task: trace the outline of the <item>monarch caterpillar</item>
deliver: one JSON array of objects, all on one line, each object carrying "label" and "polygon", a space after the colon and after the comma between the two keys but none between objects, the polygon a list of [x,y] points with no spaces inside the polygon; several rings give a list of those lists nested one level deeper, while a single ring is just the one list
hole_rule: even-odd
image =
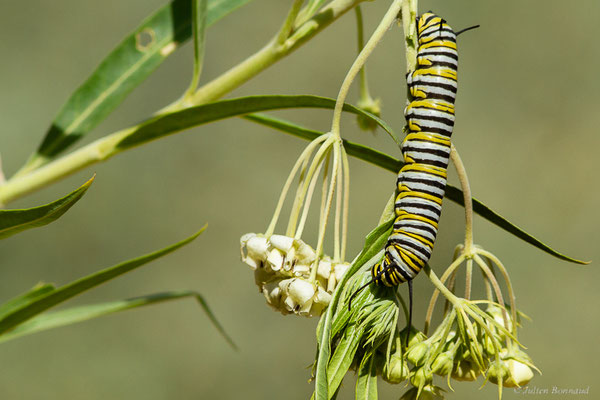
[{"label": "monarch caterpillar", "polygon": [[412,281],[430,259],[436,237],[446,183],[446,175],[451,149],[451,136],[454,124],[454,105],[457,88],[458,56],[456,42],[457,35],[476,26],[455,33],[445,20],[430,11],[417,17],[418,50],[416,71],[407,74],[407,86],[413,99],[406,108],[404,113],[407,121],[408,133],[401,146],[405,164],[398,173],[397,184],[398,193],[395,203],[395,219],[392,233],[387,241],[383,259],[372,268],[372,279],[356,291],[350,298],[349,307],[354,296],[371,283],[392,287],[405,282],[409,282],[409,298],[412,306]]}]

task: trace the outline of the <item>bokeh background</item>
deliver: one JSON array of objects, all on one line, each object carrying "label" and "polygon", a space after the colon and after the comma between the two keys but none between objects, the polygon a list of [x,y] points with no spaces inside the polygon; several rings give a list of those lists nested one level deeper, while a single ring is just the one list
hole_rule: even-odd
[{"label": "bokeh background", "polygon": [[[210,229],[194,243],[176,253],[77,298],[70,305],[125,298],[170,289],[195,289],[202,293],[239,346],[239,353],[228,347],[193,300],[173,302],[116,315],[19,339],[0,346],[0,399],[308,399],[312,391],[309,367],[314,358],[316,319],[282,316],[268,308],[254,285],[251,270],[239,261],[239,237],[245,232],[264,232],[287,174],[306,142],[236,118],[193,129],[133,150],[88,169],[10,205],[15,208],[32,206],[53,200],[80,185],[95,172],[98,178],[83,200],[58,221],[0,242],[0,300],[22,293],[40,280],[61,284],[186,237],[208,221]],[[524,323],[520,337],[543,374],[529,384],[541,389],[590,387],[588,398],[600,397],[597,380],[599,321],[598,171],[600,66],[600,46],[596,29],[600,7],[596,0],[462,1],[422,1],[420,11],[433,10],[446,18],[455,29],[481,23],[481,28],[460,37],[460,84],[454,140],[468,169],[474,196],[558,250],[594,263],[584,267],[557,260],[476,217],[475,241],[499,256],[510,270],[520,308],[534,319]],[[51,120],[65,100],[105,56],[126,35],[165,1],[141,0],[92,2],[36,1],[0,3],[0,121],[0,148],[6,175],[14,173],[40,141]],[[300,49],[231,94],[315,94],[334,97],[356,53],[354,17],[351,12]],[[203,81],[209,80],[262,46],[275,32],[287,11],[288,1],[255,0],[209,29]],[[86,141],[137,122],[178,97],[188,84],[191,72],[192,50],[189,44],[171,57],[112,114]],[[351,188],[350,259],[360,250],[365,234],[374,226],[395,182],[395,175],[353,159]],[[368,63],[372,93],[383,100],[383,117],[399,131],[403,125],[405,63],[400,29],[391,30]],[[432,268],[444,269],[463,234],[463,209],[447,201]],[[381,130],[375,136],[359,130],[352,115],[344,117],[343,136],[398,156],[400,151]],[[328,130],[331,112],[303,110],[277,114],[316,129]],[[455,399],[497,398],[494,384],[478,390],[479,384],[455,383]],[[390,2],[381,0],[363,5],[367,33],[372,31]],[[422,275],[416,281],[416,314],[420,324],[432,287]],[[404,388],[380,383],[380,398],[398,399]],[[353,377],[348,375],[340,399],[353,395]],[[508,388],[503,395],[508,399],[524,397]],[[307,232],[306,240],[314,243],[314,230]],[[535,398],[562,398],[551,394]]]}]

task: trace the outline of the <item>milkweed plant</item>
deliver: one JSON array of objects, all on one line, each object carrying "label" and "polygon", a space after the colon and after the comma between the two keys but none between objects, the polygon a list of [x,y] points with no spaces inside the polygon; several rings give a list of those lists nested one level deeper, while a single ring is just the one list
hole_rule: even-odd
[{"label": "milkweed plant", "polygon": [[[309,141],[291,169],[266,230],[241,235],[241,259],[253,272],[255,283],[269,306],[282,314],[317,318],[317,352],[311,374],[315,400],[333,399],[350,370],[356,377],[356,399],[377,399],[378,377],[398,387],[403,399],[440,399],[451,395],[453,381],[473,381],[475,387],[488,383],[497,385],[499,398],[503,387],[517,387],[527,384],[538,370],[519,339],[518,330],[526,316],[518,308],[509,272],[498,256],[474,242],[473,219],[474,213],[543,251],[570,262],[584,263],[553,250],[472,197],[466,171],[455,145],[451,147],[450,158],[459,178],[459,187],[447,184],[445,198],[465,207],[465,241],[457,245],[450,265],[422,268],[433,289],[422,327],[412,326],[408,303],[394,287],[371,285],[359,292],[371,279],[373,266],[380,262],[395,219],[393,193],[359,254],[347,254],[350,181],[349,155],[396,173],[404,165],[400,160],[344,138],[340,120],[343,112],[354,114],[359,127],[365,131],[384,130],[398,146],[401,138],[382,117],[381,101],[370,96],[364,64],[385,34],[404,37],[407,75],[419,67],[416,17],[420,15],[416,0],[393,0],[366,43],[360,6],[365,0],[290,0],[290,9],[275,35],[263,48],[212,80],[200,85],[207,28],[251,0],[176,0],[164,5],[127,36],[73,93],[52,122],[39,147],[15,174],[0,181],[0,239],[55,221],[83,196],[95,178],[55,202],[28,209],[7,209],[8,204],[84,168],[151,141],[197,126],[236,116]],[[0,343],[21,336],[123,310],[193,296],[225,339],[235,346],[201,295],[194,291],[164,292],[126,300],[47,311],[52,307],[175,250],[195,239],[205,228],[190,237],[165,248],[109,267],[60,287],[43,283],[0,305]],[[347,13],[355,13],[359,52],[343,80],[336,99],[309,95],[264,95],[222,99],[226,95],[315,37]],[[190,38],[195,48],[192,81],[180,98],[136,125],[125,128],[71,151],[73,145],[103,121],[162,62]],[[327,132],[316,131],[262,112],[286,108],[323,108],[332,110],[331,126]],[[312,243],[302,238],[311,206],[319,208],[317,242]],[[350,86],[357,79],[361,90],[355,106],[346,102]],[[413,95],[402,78],[393,82],[407,92],[407,103]],[[473,279],[483,280],[484,293],[473,292]],[[287,215],[283,212],[286,201],[292,203]],[[464,290],[459,293],[456,285],[464,281]]]}]

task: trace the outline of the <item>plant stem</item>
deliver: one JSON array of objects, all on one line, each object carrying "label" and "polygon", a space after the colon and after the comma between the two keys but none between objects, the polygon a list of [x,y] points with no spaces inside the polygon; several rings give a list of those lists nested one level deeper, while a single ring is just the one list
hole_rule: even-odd
[{"label": "plant stem", "polygon": [[349,70],[340,88],[333,114],[331,132],[338,137],[340,136],[340,124],[342,109],[350,87],[356,76],[361,70],[369,56],[388,30],[399,14],[403,0],[394,0],[394,1],[367,42]]},{"label": "plant stem", "polygon": [[465,213],[465,243],[463,251],[467,258],[471,257],[473,253],[473,209],[470,186],[465,167],[454,145],[452,145],[451,148],[450,157],[456,169],[463,193]]},{"label": "plant stem", "polygon": [[407,72],[411,72],[416,69],[417,59],[417,53],[418,41],[416,29],[416,19],[418,7],[418,0],[405,0],[402,5],[402,23],[404,32],[406,52],[406,56]]},{"label": "plant stem", "polygon": [[316,146],[326,139],[326,137],[321,136],[309,144],[305,149],[296,162],[291,171],[286,182],[285,183],[279,198],[274,214],[266,232],[266,236],[272,235],[273,233],[286,197],[292,182],[297,172],[301,165],[306,165]]},{"label": "plant stem", "polygon": [[239,64],[200,88],[192,98],[192,104],[198,105],[216,100],[238,87],[282,58],[294,51],[342,15],[363,0],[334,0],[320,12],[312,18],[298,27],[289,38],[282,43],[278,43],[279,34],[264,47],[260,50]]},{"label": "plant stem", "polygon": [[[355,7],[355,11],[357,30],[357,40],[358,50],[359,54],[364,47],[364,27],[361,6]],[[367,101],[371,99],[368,88],[367,78],[366,71],[366,66],[363,66],[360,71],[359,79],[360,87],[360,97],[361,101]]]},{"label": "plant stem", "polygon": [[295,236],[298,219],[305,199],[307,191],[311,182],[315,176],[316,171],[320,168],[323,159],[330,150],[331,144],[334,139],[332,135],[328,135],[325,141],[323,142],[313,158],[312,162],[307,172],[300,190],[296,192],[296,197],[293,204],[288,224],[286,231],[286,235],[291,236]]},{"label": "plant stem", "polygon": [[71,153],[27,174],[11,179],[0,187],[0,204],[6,204],[11,201],[21,197],[49,184],[74,173],[88,166],[106,160],[121,151],[116,150],[116,145],[125,137],[138,127],[133,127],[122,130],[105,137],[97,140]]},{"label": "plant stem", "polygon": [[294,2],[279,32],[278,31],[276,42],[279,44],[283,44],[289,37],[293,30],[296,19],[304,1],[305,0],[294,0]]},{"label": "plant stem", "polygon": [[436,288],[438,290],[453,304],[455,308],[460,309],[461,307],[460,300],[448,289],[446,287],[440,280],[435,273],[429,266],[427,263],[424,268],[425,273]]}]

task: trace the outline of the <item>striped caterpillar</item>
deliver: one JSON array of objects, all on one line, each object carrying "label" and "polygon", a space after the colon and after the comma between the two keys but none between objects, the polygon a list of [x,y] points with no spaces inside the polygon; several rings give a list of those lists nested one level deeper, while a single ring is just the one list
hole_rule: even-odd
[{"label": "striped caterpillar", "polygon": [[456,42],[457,35],[476,26],[455,33],[445,20],[428,11],[417,18],[418,49],[416,70],[407,75],[407,85],[413,99],[405,109],[408,132],[402,144],[402,151],[405,164],[398,173],[397,184],[398,194],[395,201],[395,219],[392,233],[388,239],[383,259],[372,268],[372,279],[356,291],[350,298],[349,307],[354,296],[371,283],[393,287],[405,282],[409,282],[409,295],[412,305],[412,281],[430,259],[437,233],[445,187],[451,147],[451,139],[454,123],[454,105],[457,88],[458,56]]}]

